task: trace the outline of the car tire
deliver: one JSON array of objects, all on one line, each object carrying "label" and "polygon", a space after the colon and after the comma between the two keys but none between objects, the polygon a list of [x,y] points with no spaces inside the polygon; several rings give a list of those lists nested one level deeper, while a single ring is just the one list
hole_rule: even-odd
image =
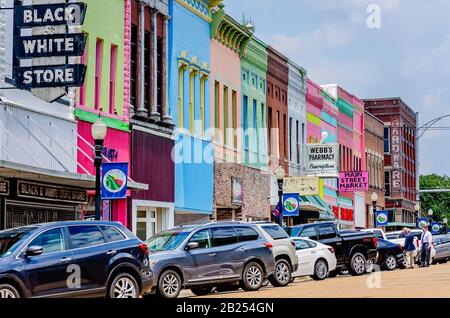
[{"label": "car tire", "polygon": [[213,292],[213,287],[198,287],[196,288],[191,288],[191,291],[194,295],[199,296],[205,296]]},{"label": "car tire", "polygon": [[314,266],[314,275],[312,276],[314,280],[319,281],[323,280],[327,278],[329,273],[328,272],[328,265],[326,261],[322,259],[318,259],[320,260],[317,260]]},{"label": "car tire", "polygon": [[243,272],[242,283],[242,288],[246,291],[255,291],[260,289],[261,288],[264,281],[264,272],[262,268],[258,263],[254,262],[249,262],[245,267]]},{"label": "car tire", "polygon": [[276,262],[275,269],[275,273],[269,277],[269,280],[271,284],[275,287],[283,287],[287,286],[290,282],[292,275],[291,267],[289,263],[284,259],[280,259]]},{"label": "car tire", "polygon": [[388,271],[392,271],[396,269],[398,265],[397,259],[392,255],[388,255],[384,263],[385,263],[385,266]]},{"label": "car tire", "polygon": [[362,253],[356,252],[358,253],[353,254],[351,258],[350,263],[348,267],[349,273],[353,276],[360,276],[366,273],[366,258]]},{"label": "car tire", "polygon": [[109,286],[108,293],[108,298],[114,298],[112,299],[121,298],[139,298],[140,294],[139,290],[139,286],[135,278],[131,275],[127,273],[121,273],[116,275]]},{"label": "car tire", "polygon": [[0,299],[9,299],[20,298],[20,294],[17,289],[13,286],[9,284],[0,284]]},{"label": "car tire", "polygon": [[181,279],[179,275],[176,271],[172,270],[165,270],[160,276],[158,281],[157,292],[158,296],[168,299],[173,299],[177,298],[181,291],[182,287]]},{"label": "car tire", "polygon": [[334,278],[338,276],[339,272],[336,270],[330,272],[329,273],[328,277],[330,278]]},{"label": "car tire", "polygon": [[443,264],[447,263],[447,259],[442,259],[444,260],[440,260],[439,263],[439,264]]},{"label": "car tire", "polygon": [[373,261],[374,260],[367,260],[366,265],[366,273],[369,274],[374,272],[375,270],[375,265]]}]

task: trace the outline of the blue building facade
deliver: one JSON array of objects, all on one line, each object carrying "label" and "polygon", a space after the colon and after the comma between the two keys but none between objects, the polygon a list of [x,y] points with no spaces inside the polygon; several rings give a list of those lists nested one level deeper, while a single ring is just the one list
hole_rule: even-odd
[{"label": "blue building facade", "polygon": [[209,132],[210,124],[210,85],[209,81],[210,69],[210,31],[212,19],[211,10],[222,1],[190,0],[170,0],[169,9],[171,18],[169,26],[169,93],[170,114],[176,126],[175,134],[176,144],[173,154],[173,158],[175,162],[175,224],[205,220],[209,220],[213,212],[214,158],[214,151]]}]

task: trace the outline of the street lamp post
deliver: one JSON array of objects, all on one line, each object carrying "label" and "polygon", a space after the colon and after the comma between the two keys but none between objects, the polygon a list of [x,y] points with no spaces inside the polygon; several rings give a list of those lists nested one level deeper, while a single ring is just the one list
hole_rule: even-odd
[{"label": "street lamp post", "polygon": [[102,155],[104,139],[105,139],[107,131],[107,127],[102,120],[100,116],[92,127],[92,135],[94,139],[94,147],[95,152],[94,165],[96,174],[95,175],[96,179],[95,180],[95,220],[99,221],[101,218],[101,176],[100,176],[102,161]]},{"label": "street lamp post", "polygon": [[375,192],[373,192],[371,196],[372,203],[373,215],[373,223],[374,221],[373,227],[376,228],[376,214],[377,208],[378,194]]},{"label": "street lamp post", "polygon": [[278,185],[278,190],[279,202],[278,206],[280,207],[279,216],[279,222],[280,226],[283,226],[283,188],[285,173],[284,169],[280,166],[279,166],[276,172],[277,181]]},{"label": "street lamp post", "polygon": [[420,211],[420,203],[416,203],[416,205],[414,207],[416,220],[415,221],[415,222],[418,227],[418,222]]},{"label": "street lamp post", "polygon": [[431,209],[428,210],[429,222],[431,226],[431,222],[433,222],[433,217],[434,211]]}]

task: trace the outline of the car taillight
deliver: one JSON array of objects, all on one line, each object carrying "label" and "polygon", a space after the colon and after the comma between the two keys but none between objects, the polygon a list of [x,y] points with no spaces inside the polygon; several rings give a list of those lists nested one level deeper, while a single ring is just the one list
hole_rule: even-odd
[{"label": "car taillight", "polygon": [[266,242],[265,241],[264,246],[270,249],[274,248],[273,247],[273,244],[270,242]]},{"label": "car taillight", "polygon": [[139,245],[139,247],[145,256],[146,255],[150,252],[149,251],[148,246],[145,244],[143,243]]},{"label": "car taillight", "polygon": [[374,237],[372,239],[375,249],[377,248],[377,239],[378,238]]},{"label": "car taillight", "polygon": [[331,247],[327,249],[333,254],[335,253],[335,252],[334,248]]}]

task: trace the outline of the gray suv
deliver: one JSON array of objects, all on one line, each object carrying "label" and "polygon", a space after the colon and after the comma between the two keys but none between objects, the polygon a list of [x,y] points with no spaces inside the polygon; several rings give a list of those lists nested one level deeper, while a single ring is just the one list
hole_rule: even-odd
[{"label": "gray suv", "polygon": [[236,222],[225,222],[223,223],[209,223],[201,225],[195,225],[181,226],[155,235],[146,242],[150,251],[149,262],[152,273],[152,292],[164,298],[177,298],[182,288],[189,288],[195,295],[203,296],[212,292],[215,287],[221,290],[233,289],[241,287],[245,290],[252,291],[258,290],[262,285],[264,280],[273,274],[275,269],[275,261],[272,251],[272,243],[268,242],[255,225]]}]

